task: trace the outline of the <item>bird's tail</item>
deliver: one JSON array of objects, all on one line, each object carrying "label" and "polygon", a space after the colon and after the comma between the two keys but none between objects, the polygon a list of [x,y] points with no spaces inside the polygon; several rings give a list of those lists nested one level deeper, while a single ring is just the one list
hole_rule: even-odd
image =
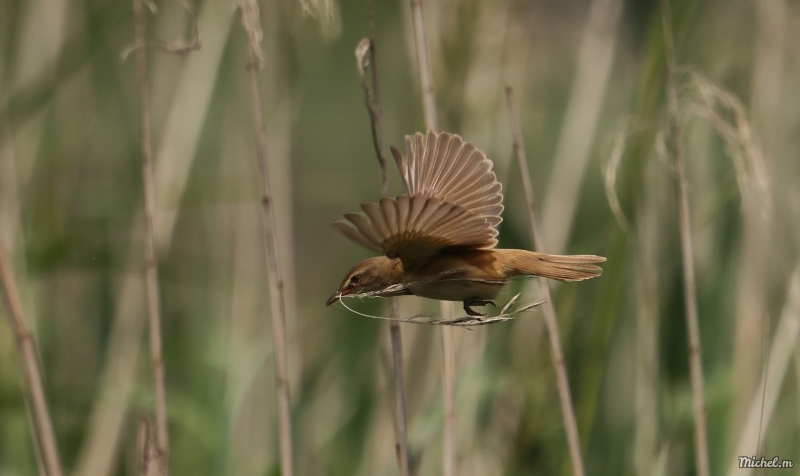
[{"label": "bird's tail", "polygon": [[593,255],[553,255],[522,250],[503,250],[507,256],[504,265],[508,277],[523,275],[541,276],[566,282],[581,281],[599,276],[602,272],[602,267],[592,264],[607,261],[604,257]]}]

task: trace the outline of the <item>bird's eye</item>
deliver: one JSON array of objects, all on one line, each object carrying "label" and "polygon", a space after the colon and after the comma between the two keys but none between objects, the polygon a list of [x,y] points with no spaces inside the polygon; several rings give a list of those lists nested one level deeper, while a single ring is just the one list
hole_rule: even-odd
[{"label": "bird's eye", "polygon": [[350,278],[349,283],[351,285],[356,285],[359,283],[360,279],[360,275],[355,275]]}]

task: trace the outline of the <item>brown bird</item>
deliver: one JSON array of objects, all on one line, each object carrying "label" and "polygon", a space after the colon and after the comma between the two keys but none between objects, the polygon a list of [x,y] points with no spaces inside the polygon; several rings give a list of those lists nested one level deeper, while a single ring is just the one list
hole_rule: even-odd
[{"label": "brown bird", "polygon": [[345,219],[333,222],[333,227],[358,244],[386,255],[365,259],[350,270],[337,290],[327,301],[327,306],[348,295],[390,296],[414,295],[437,300],[462,301],[467,315],[483,316],[470,307],[491,304],[511,277],[523,275],[542,276],[567,282],[584,280],[598,276],[603,269],[591,263],[604,262],[605,258],[592,255],[552,255],[516,249],[495,249],[497,230],[503,208],[501,186],[492,170],[493,163],[480,150],[457,135],[428,131],[427,135],[405,136],[406,159],[394,146],[391,150],[408,193],[392,198],[383,196],[379,203],[366,202],[361,205],[363,213],[345,213]]}]

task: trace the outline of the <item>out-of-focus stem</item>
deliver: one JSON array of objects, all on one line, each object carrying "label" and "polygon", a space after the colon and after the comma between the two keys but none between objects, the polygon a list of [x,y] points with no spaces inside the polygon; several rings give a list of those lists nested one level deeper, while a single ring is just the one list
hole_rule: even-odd
[{"label": "out-of-focus stem", "polygon": [[[390,322],[390,333],[392,349],[392,357],[394,373],[395,424],[396,434],[396,454],[401,476],[410,476],[410,471],[408,455],[407,432],[407,424],[404,377],[403,374],[403,358],[401,332],[399,324],[395,319]],[[390,316],[393,320],[399,315],[397,298],[391,298],[390,305],[391,309]]]},{"label": "out-of-focus stem", "polygon": [[40,449],[41,457],[48,476],[63,476],[59,454],[45,393],[32,336],[25,322],[20,299],[13,276],[10,264],[6,256],[4,246],[0,243],[0,278],[6,311],[14,336],[19,358],[23,372],[24,387],[31,416],[30,426],[34,443]]},{"label": "out-of-focus stem", "polygon": [[662,226],[665,216],[663,208],[666,201],[663,173],[654,161],[645,165],[643,180],[646,185],[644,195],[637,204],[635,221],[638,225],[635,230],[634,281],[636,314],[635,361],[635,390],[634,403],[635,425],[633,446],[632,450],[635,474],[641,476],[653,474],[658,456],[659,438],[659,419],[658,415],[659,401],[659,354],[658,337],[660,301],[659,284],[660,263],[663,256]]},{"label": "out-of-focus stem", "polygon": [[[284,285],[280,269],[275,231],[275,217],[272,203],[267,161],[266,142],[262,120],[261,99],[258,83],[258,73],[259,57],[255,49],[257,42],[253,43],[252,38],[248,43],[248,52],[249,62],[248,67],[253,109],[253,118],[256,142],[256,148],[262,209],[262,221],[266,246],[266,262],[268,274],[273,337],[275,349],[275,375],[278,406],[279,433],[282,476],[291,476],[293,472],[292,441],[286,336]],[[257,12],[245,8],[244,2],[240,2],[243,12],[243,20],[247,29],[248,22],[258,24]],[[253,35],[249,29],[248,34]]]},{"label": "out-of-focus stem", "polygon": [[[453,338],[453,330],[447,326],[443,326],[442,340],[443,346],[443,384],[444,418],[443,465],[443,475],[453,475],[457,474],[456,458],[457,454],[455,396],[455,360]],[[453,302],[443,301],[441,307],[443,316],[453,316]]]},{"label": "out-of-focus stem", "polygon": [[[544,301],[543,306],[544,318],[549,337],[552,358],[561,408],[574,476],[583,476],[585,472],[581,455],[579,438],[577,426],[563,353],[555,310],[553,306],[547,281],[543,276],[538,278],[541,297]],[[535,213],[535,203],[530,180],[530,175],[519,122],[519,116],[513,97],[513,89],[507,85],[506,94],[515,154],[517,159],[526,202],[526,207],[532,239],[535,251],[543,252],[542,239],[537,225]]]},{"label": "out-of-focus stem", "polygon": [[[455,354],[453,342],[453,330],[448,326],[442,326],[443,360],[444,435],[443,454],[443,476],[453,476],[457,475],[456,416],[454,400],[455,378]],[[425,120],[425,125],[428,130],[438,131],[439,128],[435,94],[426,38],[422,0],[411,0],[411,8],[416,52]],[[452,304],[443,300],[440,304],[440,311],[442,319],[450,319],[453,314]]]},{"label": "out-of-focus stem", "polygon": [[668,133],[670,148],[673,155],[677,176],[679,228],[680,236],[684,291],[689,353],[688,357],[689,361],[693,402],[696,470],[699,476],[709,476],[706,418],[704,403],[704,383],[702,365],[702,353],[697,305],[693,250],[689,209],[688,190],[683,152],[677,85],[677,70],[672,29],[671,12],[668,0],[661,0],[661,6],[665,53],[667,65],[667,81]]},{"label": "out-of-focus stem", "polygon": [[785,304],[775,331],[769,355],[758,390],[753,395],[744,426],[739,436],[735,451],[727,473],[730,476],[745,476],[752,473],[752,469],[741,469],[736,458],[741,455],[758,455],[760,450],[759,436],[766,434],[793,355],[797,355],[798,343],[800,336],[800,266],[797,266],[790,281]]},{"label": "out-of-focus stem", "polygon": [[791,177],[784,166],[792,161],[782,160],[782,144],[786,144],[786,122],[782,118],[785,97],[782,88],[786,81],[787,31],[790,16],[787,12],[787,1],[781,0],[753,1],[756,27],[753,46],[754,54],[752,68],[750,107],[753,131],[759,138],[759,145],[763,150],[763,168],[774,187],[765,189],[763,195],[757,193],[752,195],[756,200],[743,201],[741,258],[737,280],[735,325],[732,370],[733,375],[732,428],[739,428],[744,421],[750,396],[757,384],[760,347],[759,336],[768,307],[768,287],[771,258],[776,255],[771,249],[775,232],[772,228],[772,201],[779,202],[784,199],[775,191],[793,187],[793,182],[784,182],[783,177]]},{"label": "out-of-focus stem", "polygon": [[416,53],[417,59],[426,129],[438,131],[438,114],[437,114],[435,93],[432,76],[426,38],[422,0],[411,0],[412,24],[413,22]]},{"label": "out-of-focus stem", "polygon": [[[117,463],[120,444],[131,401],[130,396],[134,392],[140,342],[146,326],[140,316],[145,312],[141,297],[144,293],[143,281],[137,273],[127,270],[140,261],[141,249],[130,245],[124,253],[125,262],[114,297],[115,308],[96,398],[88,418],[83,442],[75,460],[74,474],[85,476],[104,476],[112,473]],[[234,11],[224,2],[204,2],[197,22],[203,25],[203,54],[186,56],[172,98],[159,147],[154,161],[157,196],[178,198],[182,196],[187,186],[190,171],[195,160],[202,128],[206,121],[215,80],[222,71],[218,68],[232,23]],[[160,210],[156,218],[157,242],[160,254],[170,251],[179,206]],[[131,237],[142,236],[145,221],[134,215]]]},{"label": "out-of-focus stem", "polygon": [[133,0],[137,77],[139,101],[139,119],[142,156],[142,170],[144,203],[145,233],[144,237],[146,276],[146,291],[149,320],[149,330],[151,357],[153,367],[154,379],[156,425],[156,442],[162,474],[169,475],[169,449],[164,365],[162,353],[161,318],[156,243],[156,237],[154,229],[155,203],[155,188],[150,133],[147,75],[144,34],[144,14],[141,0]]},{"label": "out-of-focus stem", "polygon": [[588,165],[598,121],[613,63],[619,21],[624,3],[620,0],[593,0],[589,9],[587,23],[582,36],[576,70],[549,180],[540,216],[544,237],[548,250],[552,253],[563,253],[568,241],[578,203],[580,188]]},{"label": "out-of-focus stem", "polygon": [[159,461],[158,450],[155,440],[156,436],[152,430],[153,424],[149,417],[142,415],[139,420],[138,424],[137,443],[137,458],[138,472],[139,476],[161,476],[161,472],[159,468]]}]

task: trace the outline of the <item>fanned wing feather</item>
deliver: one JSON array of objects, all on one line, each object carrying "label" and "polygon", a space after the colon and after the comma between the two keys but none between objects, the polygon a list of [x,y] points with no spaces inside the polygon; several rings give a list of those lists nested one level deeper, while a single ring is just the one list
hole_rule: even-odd
[{"label": "fanned wing feather", "polygon": [[408,269],[422,265],[439,250],[451,247],[490,248],[495,246],[497,231],[489,226],[487,233],[487,220],[462,208],[433,198],[401,195],[396,199],[383,197],[379,203],[367,202],[362,204],[363,213],[347,213],[344,220],[334,221],[333,226],[344,235],[367,248],[382,252],[391,258],[400,258]]},{"label": "fanned wing feather", "polygon": [[332,223],[333,227],[347,237],[359,244],[369,249],[376,251],[383,252],[381,245],[372,240],[359,231],[358,227],[348,220],[337,220]]},{"label": "fanned wing feather", "polygon": [[443,203],[449,203],[488,219],[491,227],[495,226],[501,221],[500,216],[502,209],[502,187],[492,170],[493,164],[484,153],[458,136],[446,132],[438,133],[429,130],[426,136],[421,133],[405,137],[406,158],[393,146],[391,150],[406,188],[410,197],[422,196],[439,198]]},{"label": "fanned wing feather", "polygon": [[362,204],[363,213],[347,213],[344,220],[334,222],[333,226],[350,239],[370,249],[383,252],[391,258],[399,257],[407,268],[421,265],[439,250],[451,247],[487,249],[496,246],[497,226],[502,220],[502,187],[492,169],[493,164],[480,150],[457,135],[428,131],[427,136],[420,133],[405,137],[406,157],[402,156],[396,148],[390,148],[408,193],[395,198],[383,197],[379,203],[369,202]]}]

